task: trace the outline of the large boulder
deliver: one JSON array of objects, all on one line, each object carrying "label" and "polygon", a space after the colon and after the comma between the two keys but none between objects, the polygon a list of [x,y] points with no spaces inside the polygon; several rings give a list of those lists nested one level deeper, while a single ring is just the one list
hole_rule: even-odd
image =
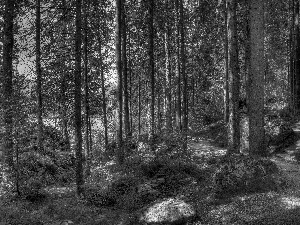
[{"label": "large boulder", "polygon": [[183,224],[194,219],[196,215],[195,209],[189,204],[184,201],[179,199],[169,198],[156,203],[149,207],[144,210],[139,218],[140,225],[141,224],[154,225],[161,224],[170,225],[179,224]]}]

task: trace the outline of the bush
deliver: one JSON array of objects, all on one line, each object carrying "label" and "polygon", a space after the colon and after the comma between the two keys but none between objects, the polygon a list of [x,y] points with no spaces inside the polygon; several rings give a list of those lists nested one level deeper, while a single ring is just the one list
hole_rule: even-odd
[{"label": "bush", "polygon": [[99,185],[86,184],[84,187],[84,196],[87,201],[91,204],[99,207],[100,206],[112,206],[116,204],[121,204],[122,199],[127,198],[123,196],[125,196],[129,195],[134,192],[138,184],[138,179],[132,176],[124,176],[126,177],[121,177],[113,181],[109,181],[112,183],[109,183],[105,186],[98,184]]},{"label": "bush", "polygon": [[116,200],[115,196],[111,195],[107,188],[103,188],[103,186],[87,184],[84,187],[84,191],[83,193],[85,198],[87,202],[98,207],[107,206],[112,206],[116,204]]},{"label": "bush", "polygon": [[279,171],[275,163],[267,159],[261,158],[257,158],[249,156],[244,156],[238,155],[236,156],[228,156],[223,159],[219,164],[214,174],[213,180],[215,193],[217,197],[224,197],[224,196],[237,194],[245,192],[248,193],[255,192],[274,191],[278,190],[281,186],[282,182]]}]

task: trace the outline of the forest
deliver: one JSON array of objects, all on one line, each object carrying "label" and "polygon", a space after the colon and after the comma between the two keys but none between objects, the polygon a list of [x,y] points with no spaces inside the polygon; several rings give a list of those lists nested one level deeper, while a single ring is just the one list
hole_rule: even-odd
[{"label": "forest", "polygon": [[300,0],[290,0],[108,0],[1,0],[0,11],[0,225],[158,225],[263,224],[276,225],[299,224],[300,218],[300,27]]}]

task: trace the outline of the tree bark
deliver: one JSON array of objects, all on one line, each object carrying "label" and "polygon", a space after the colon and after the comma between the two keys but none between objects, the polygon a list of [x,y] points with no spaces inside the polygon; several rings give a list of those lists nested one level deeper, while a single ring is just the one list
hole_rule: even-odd
[{"label": "tree bark", "polygon": [[223,84],[224,94],[224,119],[225,123],[228,123],[229,121],[229,82],[228,84],[229,78],[229,71],[228,66],[229,68],[228,61],[228,36],[227,17],[227,2],[226,4],[225,2],[223,11],[224,23],[224,29],[225,31],[224,40],[225,66],[225,75]]},{"label": "tree bark", "polygon": [[291,14],[290,19],[290,31],[289,50],[289,63],[290,61],[289,68],[289,72],[290,90],[290,108],[294,113],[295,111],[295,79],[294,60],[294,51],[295,47],[294,43],[295,19],[295,0],[291,0],[290,13]]},{"label": "tree bark", "polygon": [[6,164],[10,171],[13,167],[14,163],[13,162],[13,101],[13,67],[12,63],[13,57],[14,35],[13,32],[14,22],[14,18],[15,0],[6,0],[5,3],[4,21],[3,38],[3,81],[2,79],[3,85],[3,99],[4,97],[3,103],[5,131],[4,140],[4,156]]},{"label": "tree bark", "polygon": [[229,112],[228,135],[228,154],[235,153],[240,153],[240,122],[238,105],[239,101],[240,83],[239,69],[238,60],[238,53],[237,30],[237,21],[236,14],[237,4],[237,0],[227,0],[228,11],[227,12],[227,19],[228,25],[227,23],[228,35],[228,58],[229,68],[228,72],[229,76]]},{"label": "tree bark", "polygon": [[181,68],[183,83],[183,127],[183,131],[186,135],[187,134],[188,128],[188,100],[187,81],[186,69],[185,50],[185,37],[184,32],[185,34],[184,25],[184,11],[183,0],[180,0],[179,2],[180,4],[179,9],[180,37],[181,37],[180,42],[180,54],[181,64]]},{"label": "tree bark", "polygon": [[[170,58],[170,54],[169,41],[170,43],[169,35],[170,31],[169,28],[168,17],[165,23],[165,78],[166,82],[165,89],[165,98],[166,106],[165,104],[166,109],[165,112],[166,124],[166,128],[168,132],[172,132],[172,112],[171,114],[172,106],[171,86],[171,69]],[[166,0],[166,5],[165,7],[167,10],[168,6],[168,0]]]},{"label": "tree bark", "polygon": [[246,102],[248,105],[249,93],[249,84],[248,84],[250,69],[251,52],[250,35],[250,2],[246,1],[245,2],[246,11],[245,20],[245,60],[245,76],[244,80],[246,96]]},{"label": "tree bark", "polygon": [[36,88],[37,96],[37,119],[38,125],[37,142],[37,146],[40,152],[41,150],[42,152],[43,144],[43,130],[42,109],[42,84],[41,63],[41,31],[40,33],[41,27],[41,21],[40,4],[40,0],[36,0],[36,18],[35,22],[36,28],[36,65],[37,85],[37,90]]},{"label": "tree bark", "polygon": [[108,128],[107,111],[106,93],[105,85],[105,81],[103,64],[102,49],[102,44],[101,39],[99,34],[98,39],[99,50],[100,60],[99,62],[100,66],[101,83],[102,95],[102,104],[103,116],[104,134],[104,138],[105,148],[107,148],[108,144]]},{"label": "tree bark", "polygon": [[142,85],[140,76],[139,74],[138,81],[138,133],[140,136],[141,132],[141,85]]},{"label": "tree bark", "polygon": [[300,108],[300,30],[299,25],[300,27],[299,20],[299,1],[296,1],[295,8],[295,49],[294,68],[294,84],[295,106],[297,112],[299,112]]},{"label": "tree bark", "polygon": [[121,34],[122,28],[122,0],[116,0],[116,26],[115,30],[116,34],[115,48],[116,52],[116,66],[118,78],[118,114],[117,143],[118,147],[117,154],[117,160],[119,165],[122,165],[124,161],[123,142],[123,136],[122,138],[123,132],[123,124],[122,126],[123,121],[122,117],[123,111],[123,95],[122,97],[123,87],[122,66],[122,60],[121,62],[122,55],[121,46],[122,38]]},{"label": "tree bark", "polygon": [[151,120],[150,124],[151,134],[151,149],[154,150],[154,140],[153,140],[155,132],[155,79],[154,60],[154,11],[154,0],[148,0],[149,2],[149,10],[148,8],[149,14],[149,20],[148,24],[149,28],[149,44],[148,48],[149,62],[150,80],[151,90],[151,101],[150,108]]},{"label": "tree bark", "polygon": [[258,155],[266,155],[266,147],[264,137],[264,81],[265,64],[264,59],[264,2],[259,0],[252,0],[250,7],[250,34],[251,54],[249,84],[249,150],[251,154]]},{"label": "tree bark", "polygon": [[175,2],[176,20],[176,30],[177,34],[176,41],[176,66],[177,84],[177,95],[176,114],[176,126],[179,131],[182,131],[182,123],[181,119],[182,115],[181,110],[181,76],[180,57],[180,30],[179,25],[180,27],[179,18],[179,0],[176,0]]},{"label": "tree bark", "polygon": [[129,137],[130,133],[130,126],[129,107],[129,103],[128,84],[128,76],[127,49],[127,36],[126,29],[127,31],[126,18],[126,11],[125,5],[126,0],[122,0],[122,48],[122,69],[124,98],[124,130],[126,138],[126,139]]},{"label": "tree bark", "polygon": [[85,114],[85,136],[86,150],[85,154],[86,162],[86,173],[88,177],[90,174],[90,166],[91,162],[90,153],[89,130],[89,120],[90,116],[89,103],[89,91],[88,70],[88,20],[89,0],[84,8],[85,13],[84,11],[85,16],[84,21],[84,82],[85,100],[84,98]]},{"label": "tree bark", "polygon": [[75,135],[76,157],[76,177],[77,193],[79,196],[82,194],[84,181],[83,174],[83,167],[82,146],[82,135],[81,130],[82,126],[81,115],[81,62],[81,47],[82,39],[81,41],[82,35],[81,31],[82,25],[81,12],[82,4],[81,0],[76,0],[76,19],[75,24],[76,28],[75,39],[75,110],[74,114],[75,120]]},{"label": "tree bark", "polygon": [[[66,151],[70,152],[71,148],[70,143],[69,133],[68,130],[67,105],[67,99],[66,92],[68,88],[67,76],[67,72],[63,72],[61,75],[61,79],[60,94],[60,109],[61,123],[65,148]],[[66,20],[67,9],[66,2],[67,1],[63,0],[62,3],[64,8],[63,13],[64,18],[62,19]],[[65,26],[63,32],[67,33],[68,29],[68,25]]]}]

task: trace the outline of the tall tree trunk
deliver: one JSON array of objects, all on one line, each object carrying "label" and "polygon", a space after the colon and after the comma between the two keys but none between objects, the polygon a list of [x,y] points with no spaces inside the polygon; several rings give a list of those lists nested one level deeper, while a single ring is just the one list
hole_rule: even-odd
[{"label": "tall tree trunk", "polygon": [[75,93],[75,110],[74,114],[75,120],[75,135],[76,157],[76,175],[77,193],[79,196],[82,194],[84,181],[83,174],[83,168],[82,145],[82,135],[81,130],[82,126],[81,117],[81,64],[81,47],[82,39],[81,41],[82,36],[81,29],[82,28],[81,9],[82,7],[81,0],[76,0],[76,19],[75,23],[76,27],[75,40]]},{"label": "tall tree trunk", "polygon": [[88,126],[89,128],[89,136],[90,150],[90,156],[92,159],[93,155],[93,146],[92,131],[92,126],[91,117],[89,116]]},{"label": "tall tree trunk", "polygon": [[100,58],[99,62],[100,68],[101,81],[102,97],[102,104],[103,116],[104,134],[104,138],[105,148],[107,148],[108,144],[108,128],[107,111],[106,93],[105,85],[105,81],[103,64],[102,49],[102,44],[101,39],[99,34],[98,38],[99,52]]},{"label": "tall tree trunk", "polygon": [[229,73],[228,66],[229,68],[228,61],[228,36],[227,17],[227,2],[226,4],[225,2],[223,11],[224,23],[224,28],[225,32],[224,39],[224,44],[225,62],[225,71],[224,84],[223,82],[224,88],[223,86],[224,92],[224,119],[225,123],[228,123],[229,121],[229,82]]},{"label": "tall tree trunk", "polygon": [[161,95],[161,91],[159,86],[159,89],[157,99],[157,132],[160,133],[161,133],[162,121],[161,104],[162,106]]},{"label": "tall tree trunk", "polygon": [[41,44],[40,46],[41,40],[41,31],[40,33],[41,27],[41,21],[40,4],[40,0],[36,0],[36,18],[35,22],[36,28],[36,65],[37,85],[37,90],[36,88],[37,96],[37,117],[38,125],[37,142],[37,146],[40,152],[41,150],[42,152],[43,135],[43,131],[42,110],[42,84],[41,63]]},{"label": "tall tree trunk", "polygon": [[129,82],[129,108],[130,126],[130,133],[132,136],[133,130],[133,107],[132,100],[133,102],[132,91],[132,80],[133,76],[132,69],[132,64],[130,47],[131,45],[130,33],[130,29],[128,29],[129,34],[128,35],[128,64]]},{"label": "tall tree trunk", "polygon": [[140,76],[139,74],[138,81],[138,133],[140,136],[141,132],[141,85],[142,85]]},{"label": "tall tree trunk", "polygon": [[299,20],[299,1],[296,1],[295,8],[295,49],[294,68],[294,76],[295,88],[294,86],[295,92],[294,90],[295,98],[295,107],[297,112],[299,112],[300,108],[300,30],[299,25],[300,27]]},{"label": "tall tree trunk", "polygon": [[60,113],[62,126],[63,136],[65,146],[65,150],[68,151],[70,151],[71,150],[69,134],[68,129],[67,109],[66,102],[67,101],[66,96],[67,84],[66,75],[67,74],[63,73],[61,78],[60,95]]},{"label": "tall tree trunk", "polygon": [[177,95],[176,114],[176,126],[179,131],[182,131],[182,123],[181,119],[182,115],[181,110],[181,76],[180,57],[180,33],[179,10],[179,0],[176,0],[175,2],[176,20],[176,30],[177,34],[176,41],[176,66],[177,84]]},{"label": "tall tree trunk", "polygon": [[[67,101],[66,92],[68,88],[67,77],[67,72],[63,72],[61,75],[60,97],[60,109],[61,123],[63,135],[64,145],[65,143],[65,150],[69,152],[71,150],[69,134],[68,129],[67,107]],[[63,12],[64,18],[62,19],[66,20],[67,10],[67,5],[65,0],[63,0],[62,3],[64,8]],[[64,33],[67,33],[68,29],[68,25],[66,24],[64,27]]]},{"label": "tall tree trunk", "polygon": [[294,43],[295,25],[295,0],[291,0],[290,12],[290,30],[289,49],[289,63],[290,61],[289,68],[289,73],[290,91],[290,108],[294,113],[295,109],[295,79],[294,60],[294,51],[295,47]]},{"label": "tall tree trunk", "polygon": [[237,21],[236,14],[237,4],[237,0],[227,0],[228,11],[227,12],[228,45],[228,58],[229,68],[228,72],[229,78],[229,112],[228,135],[228,154],[235,153],[240,153],[240,128],[239,107],[238,109],[240,86],[240,81],[238,59],[238,53],[237,30]]},{"label": "tall tree trunk", "polygon": [[126,21],[126,9],[125,5],[126,0],[122,0],[122,48],[122,70],[123,80],[124,100],[124,129],[126,137],[127,138],[129,137],[130,131],[130,126],[129,109],[129,105],[128,86],[128,77],[127,58],[127,39],[126,26],[127,28]]},{"label": "tall tree trunk", "polygon": [[[166,108],[165,112],[166,124],[166,128],[168,132],[171,132],[172,130],[172,112],[171,114],[172,106],[171,86],[171,67],[170,60],[169,35],[169,27],[168,20],[166,20],[165,25],[165,75],[166,85],[165,90]],[[168,0],[166,0],[166,8],[168,8]]]},{"label": "tall tree trunk", "polygon": [[154,143],[155,125],[155,79],[154,60],[154,16],[153,18],[154,10],[154,0],[148,0],[149,2],[149,19],[148,23],[149,29],[149,44],[148,48],[149,62],[150,80],[151,92],[151,102],[150,107],[151,121],[150,125],[151,133],[151,149],[154,150]]},{"label": "tall tree trunk", "polygon": [[245,81],[244,82],[246,94],[246,102],[248,105],[249,97],[249,86],[248,82],[250,70],[251,51],[250,38],[250,2],[246,1],[245,2],[246,11],[245,20],[245,42],[245,79],[244,77]]},{"label": "tall tree trunk", "polygon": [[266,154],[266,147],[264,137],[264,81],[265,64],[264,59],[264,1],[256,0],[252,0],[250,7],[250,34],[251,54],[249,84],[249,150],[251,154],[264,155]]},{"label": "tall tree trunk", "polygon": [[84,80],[85,84],[84,88],[85,94],[84,104],[85,108],[85,136],[86,150],[85,154],[86,162],[86,173],[88,177],[90,174],[90,166],[91,162],[90,153],[89,130],[89,117],[90,119],[89,110],[89,91],[88,70],[88,20],[89,0],[84,8],[84,17],[85,15],[84,22]]},{"label": "tall tree trunk", "polygon": [[123,142],[123,136],[122,138],[123,132],[123,124],[122,126],[123,121],[122,117],[123,111],[123,98],[122,94],[123,88],[122,65],[122,60],[121,62],[122,55],[121,46],[122,38],[121,34],[122,28],[122,0],[116,0],[116,32],[116,39],[115,43],[116,51],[116,66],[118,78],[118,121],[117,146],[118,144],[117,160],[119,165],[122,165],[124,161]]},{"label": "tall tree trunk", "polygon": [[13,55],[14,35],[13,32],[14,18],[15,0],[6,0],[5,3],[4,22],[3,39],[3,81],[2,79],[3,85],[3,98],[4,120],[5,127],[4,146],[4,156],[6,164],[10,171],[13,167],[13,114],[13,67],[12,63]]},{"label": "tall tree trunk", "polygon": [[188,99],[187,82],[186,69],[185,50],[185,37],[184,32],[185,34],[184,25],[184,13],[183,0],[180,0],[180,11],[179,15],[180,29],[180,38],[181,36],[180,43],[180,54],[181,64],[181,68],[183,83],[183,132],[186,133],[188,129]]}]

